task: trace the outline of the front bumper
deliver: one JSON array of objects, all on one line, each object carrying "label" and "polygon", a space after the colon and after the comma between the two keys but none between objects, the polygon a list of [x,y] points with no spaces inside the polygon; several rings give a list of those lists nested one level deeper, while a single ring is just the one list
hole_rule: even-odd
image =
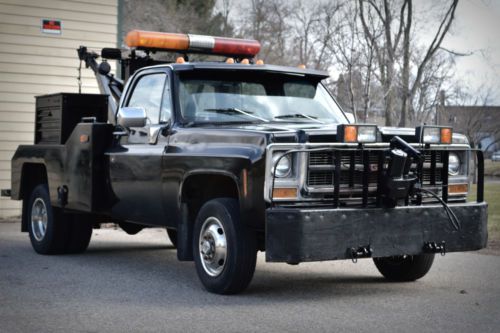
[{"label": "front bumper", "polygon": [[421,254],[427,252],[429,244],[444,244],[446,252],[453,252],[477,250],[485,247],[487,243],[487,203],[448,204],[460,221],[461,228],[457,231],[453,228],[443,207],[439,205],[398,207],[389,209],[380,208],[366,209],[333,209],[269,208],[266,212],[266,261],[291,263],[343,259],[354,259],[352,249],[370,249],[370,257],[380,257]]}]

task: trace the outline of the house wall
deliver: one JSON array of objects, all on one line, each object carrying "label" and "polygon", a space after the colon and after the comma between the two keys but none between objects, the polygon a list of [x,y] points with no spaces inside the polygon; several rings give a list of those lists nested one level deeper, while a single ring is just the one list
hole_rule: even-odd
[{"label": "house wall", "polygon": [[[10,188],[10,160],[19,144],[32,144],[34,137],[34,124],[35,96],[45,94],[61,92],[79,92],[77,79],[79,63],[76,50],[81,44],[97,51],[104,47],[115,47],[117,43],[118,19],[118,0],[0,0],[0,189]],[[20,202],[12,201],[7,198],[0,198],[0,217],[20,216]],[[82,69],[82,93],[98,93],[97,84],[90,69]],[[42,19],[54,19],[61,20],[62,30],[60,35],[42,33],[41,26]]]}]

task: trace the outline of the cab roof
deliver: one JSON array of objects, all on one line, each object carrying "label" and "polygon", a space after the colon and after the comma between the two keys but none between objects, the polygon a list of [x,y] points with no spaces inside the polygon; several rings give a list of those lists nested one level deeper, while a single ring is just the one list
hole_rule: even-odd
[{"label": "cab roof", "polygon": [[195,62],[191,63],[187,62],[185,63],[175,63],[163,64],[144,68],[142,69],[162,67],[168,67],[177,72],[202,70],[226,71],[239,71],[262,72],[274,73],[288,75],[293,75],[301,77],[306,77],[315,78],[318,80],[322,80],[329,77],[329,72],[311,69],[304,69],[296,67],[272,65],[268,65],[240,64],[241,63],[230,64],[223,62]]}]

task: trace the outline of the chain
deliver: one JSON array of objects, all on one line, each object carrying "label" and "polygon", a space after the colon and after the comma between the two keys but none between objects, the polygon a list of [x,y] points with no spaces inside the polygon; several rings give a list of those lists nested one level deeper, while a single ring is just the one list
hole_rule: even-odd
[{"label": "chain", "polygon": [[78,84],[78,93],[81,94],[81,90],[82,84],[81,75],[82,61],[80,60],[79,66],[77,70],[78,70],[78,74],[77,78]]}]

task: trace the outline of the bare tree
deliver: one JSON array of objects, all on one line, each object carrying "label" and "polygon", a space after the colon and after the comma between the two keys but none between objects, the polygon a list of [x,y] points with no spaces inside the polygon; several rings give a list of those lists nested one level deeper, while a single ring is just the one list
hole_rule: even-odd
[{"label": "bare tree", "polygon": [[407,0],[403,6],[401,11],[406,10],[406,20],[403,21],[404,27],[403,49],[402,90],[402,99],[401,116],[399,126],[406,127],[407,116],[418,89],[421,87],[425,73],[427,67],[440,48],[443,40],[450,28],[454,19],[456,9],[458,4],[458,0],[452,0],[442,19],[432,41],[428,47],[422,59],[416,65],[416,74],[412,84],[410,84],[410,61],[411,35],[413,4],[412,0]]},{"label": "bare tree", "polygon": [[[426,95],[417,93],[421,88],[426,72],[426,68],[435,56],[451,26],[454,18],[458,0],[452,0],[440,22],[436,32],[430,44],[426,48],[421,59],[412,61],[412,53],[415,48],[421,48],[417,41],[413,27],[415,19],[412,0],[389,1],[385,0],[358,0],[360,11],[360,18],[364,32],[373,43],[379,70],[380,83],[384,88],[386,115],[386,125],[392,125],[399,116],[399,126],[406,126],[410,111],[413,107],[415,102],[422,104],[422,99],[415,101],[415,97],[421,98]],[[383,26],[384,32],[383,38],[379,40],[375,39],[372,33],[374,24]],[[401,98],[401,114],[394,112],[396,99]],[[412,72],[417,73],[412,77]]]},{"label": "bare tree", "polygon": [[258,40],[261,44],[261,50],[258,57],[265,59],[268,62],[276,64],[285,64],[289,60],[287,56],[290,42],[289,33],[291,29],[288,19],[289,15],[289,5],[283,0],[253,0],[244,4],[240,11],[243,13],[241,23],[238,30],[240,35],[246,37]]},{"label": "bare tree", "polygon": [[[440,96],[442,91],[446,89],[446,84],[452,81],[454,65],[454,57],[443,52],[435,55],[428,64],[423,72],[420,83],[413,96],[413,100],[408,117],[409,124],[416,125],[431,122],[440,103]],[[416,55],[417,60],[421,58]]]},{"label": "bare tree", "polygon": [[[361,119],[366,123],[368,116],[368,111],[372,105],[373,95],[372,90],[375,67],[375,63],[374,59],[375,55],[374,43],[376,39],[380,37],[382,31],[374,31],[370,34],[372,39],[367,34],[363,33],[363,29],[359,23],[359,7],[357,2],[343,4],[345,5],[340,8],[339,14],[342,19],[337,26],[337,31],[334,35],[331,48],[335,61],[335,65],[346,77],[345,84],[349,102],[342,101],[344,104],[349,105],[354,115],[356,120]],[[358,116],[358,111],[361,111],[362,117]],[[372,29],[377,27],[372,26]]]},{"label": "bare tree", "polygon": [[[379,72],[379,79],[384,89],[385,119],[385,124],[390,127],[393,123],[395,95],[396,91],[395,86],[395,75],[396,55],[403,30],[404,24],[404,12],[409,0],[403,0],[399,16],[395,10],[393,3],[387,0],[358,0],[360,11],[360,18],[364,32],[372,42],[378,64]],[[375,38],[374,33],[377,29],[372,26],[382,25],[384,31],[383,38],[379,39]]]}]

